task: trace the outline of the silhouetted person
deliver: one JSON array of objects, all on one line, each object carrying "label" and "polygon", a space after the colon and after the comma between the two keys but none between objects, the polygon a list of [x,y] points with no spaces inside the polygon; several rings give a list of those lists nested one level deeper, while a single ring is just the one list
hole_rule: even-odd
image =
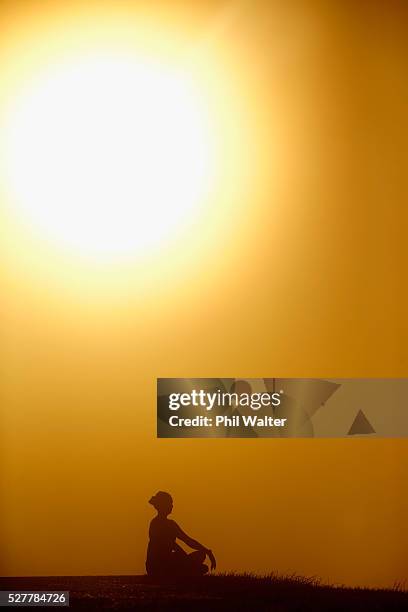
[{"label": "silhouetted person", "polygon": [[[204,562],[208,554],[212,570],[216,568],[216,560],[211,550],[206,548],[201,544],[184,533],[176,522],[167,518],[173,508],[173,500],[169,493],[160,491],[148,501],[157,511],[157,516],[152,519],[149,529],[149,542],[147,551],[146,570],[149,575],[158,577],[175,576],[196,576],[203,575],[208,572],[208,567]],[[175,542],[179,539],[195,551],[188,554]]]}]

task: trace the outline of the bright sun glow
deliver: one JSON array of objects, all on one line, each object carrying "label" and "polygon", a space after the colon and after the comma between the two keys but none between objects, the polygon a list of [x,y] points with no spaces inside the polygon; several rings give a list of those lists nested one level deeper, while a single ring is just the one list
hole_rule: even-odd
[{"label": "bright sun glow", "polygon": [[22,217],[49,239],[82,254],[98,257],[144,253],[170,239],[194,220],[210,188],[213,157],[210,144],[208,119],[199,96],[187,77],[162,67],[158,63],[138,62],[136,57],[99,55],[55,66],[33,79],[14,104],[6,135],[8,180],[13,200]]}]

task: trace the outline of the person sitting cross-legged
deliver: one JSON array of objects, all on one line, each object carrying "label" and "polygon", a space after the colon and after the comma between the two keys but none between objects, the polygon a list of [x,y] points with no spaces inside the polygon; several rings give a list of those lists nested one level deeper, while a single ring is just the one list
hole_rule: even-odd
[{"label": "person sitting cross-legged", "polygon": [[[212,551],[187,535],[174,520],[167,518],[173,509],[173,500],[169,493],[160,491],[148,501],[157,510],[157,515],[152,519],[149,529],[149,542],[147,551],[146,568],[148,576],[164,577],[187,576],[198,576],[203,575],[209,571],[208,566],[204,563],[208,555],[210,562],[211,571],[216,568],[216,561]],[[177,538],[195,551],[189,554],[176,543]]]}]

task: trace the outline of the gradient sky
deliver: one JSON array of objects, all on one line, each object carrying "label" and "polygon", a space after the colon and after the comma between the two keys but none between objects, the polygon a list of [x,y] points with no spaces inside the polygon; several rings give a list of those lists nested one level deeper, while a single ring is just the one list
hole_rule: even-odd
[{"label": "gradient sky", "polygon": [[[216,203],[223,225],[198,225],[191,240],[175,245],[169,264],[131,262],[119,270],[114,267],[95,270],[58,253],[11,220],[2,195],[0,278],[1,310],[1,572],[6,575],[143,573],[151,508],[146,501],[160,488],[174,495],[174,517],[188,533],[215,551],[220,571],[295,572],[351,585],[389,586],[408,577],[407,439],[272,440],[268,439],[156,440],[156,377],[402,377],[408,375],[406,266],[407,262],[406,219],[407,174],[406,169],[408,66],[407,6],[403,1],[319,2],[178,2],[138,3],[151,20],[188,45],[200,44],[215,62],[218,58],[240,95],[231,105],[238,104],[250,127],[249,143],[239,143],[246,156],[246,188],[240,200],[228,184]],[[32,31],[44,21],[45,32],[53,32],[67,13],[80,30],[85,3],[88,17],[96,22],[112,12],[136,25],[141,14],[121,2],[1,2],[0,12],[0,65],[12,65],[12,48],[29,56]],[[226,182],[243,169],[231,167]]]}]

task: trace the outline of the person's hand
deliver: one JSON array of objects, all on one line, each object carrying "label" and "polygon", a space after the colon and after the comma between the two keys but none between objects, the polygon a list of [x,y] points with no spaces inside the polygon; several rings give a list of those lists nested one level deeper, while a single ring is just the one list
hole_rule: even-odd
[{"label": "person's hand", "polygon": [[207,552],[207,554],[210,560],[211,566],[211,570],[215,570],[216,568],[216,561],[215,557],[210,549],[208,549]]}]

